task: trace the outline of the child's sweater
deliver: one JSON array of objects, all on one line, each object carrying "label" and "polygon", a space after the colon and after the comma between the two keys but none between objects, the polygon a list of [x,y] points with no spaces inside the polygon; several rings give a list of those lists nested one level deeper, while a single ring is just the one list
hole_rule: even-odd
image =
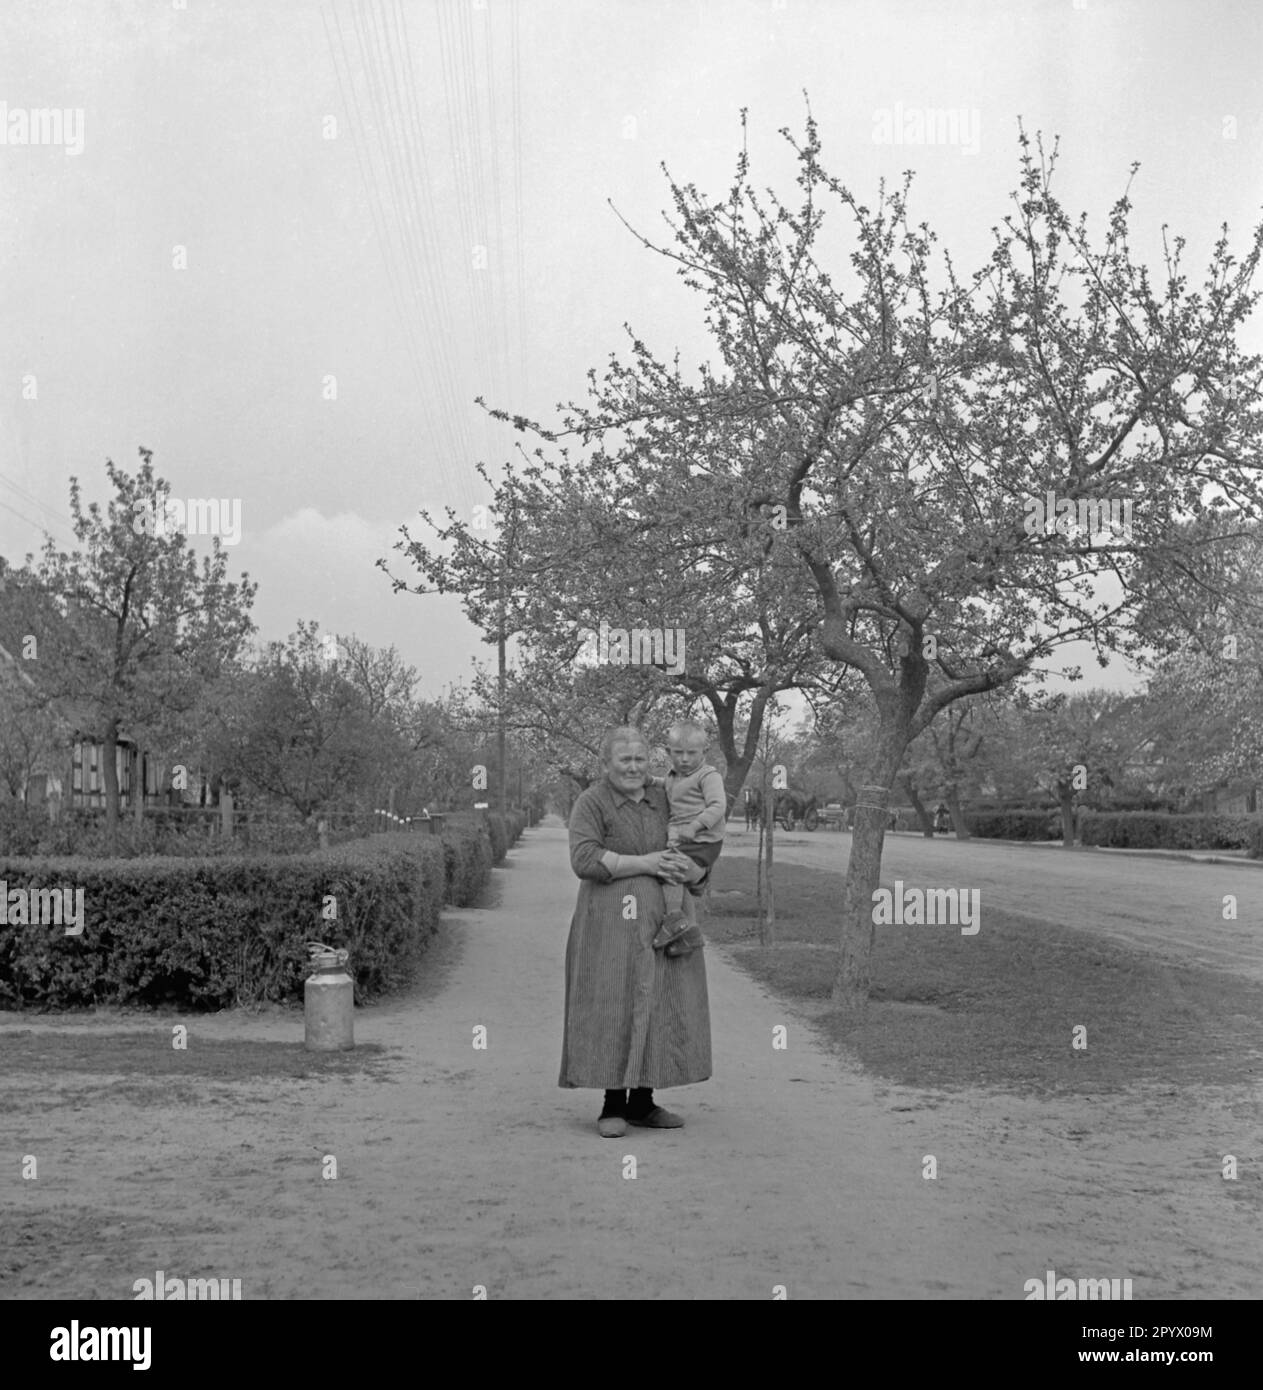
[{"label": "child's sweater", "polygon": [[703,764],[689,775],[682,776],[671,770],[663,780],[670,806],[670,827],[677,830],[696,822],[699,827],[691,838],[701,843],[722,841],[726,827],[727,799],[722,778],[714,766]]}]

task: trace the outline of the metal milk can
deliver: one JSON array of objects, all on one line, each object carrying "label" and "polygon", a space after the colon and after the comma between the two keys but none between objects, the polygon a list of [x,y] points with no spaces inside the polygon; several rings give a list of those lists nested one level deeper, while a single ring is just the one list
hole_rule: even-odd
[{"label": "metal milk can", "polygon": [[346,949],[336,949],[319,942],[307,942],[315,969],[305,982],[304,992],[305,1014],[305,1047],[309,1050],[329,1051],[353,1048],[353,978],[345,970],[350,955]]}]

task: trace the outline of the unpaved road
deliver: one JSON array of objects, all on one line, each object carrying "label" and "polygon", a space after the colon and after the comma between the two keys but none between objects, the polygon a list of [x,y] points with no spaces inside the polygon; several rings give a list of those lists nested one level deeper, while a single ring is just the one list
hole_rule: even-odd
[{"label": "unpaved road", "polygon": [[[772,1298],[778,1284],[793,1298],[1021,1298],[1028,1277],[1132,1277],[1135,1297],[1257,1297],[1263,1290],[1259,1207],[1220,1177],[1220,1155],[1233,1152],[1257,1174],[1260,1156],[1257,1097],[1135,1090],[1122,1100],[1024,1101],[982,1093],[946,1097],[875,1085],[816,1044],[809,1027],[708,946],[715,1070],[712,1081],[660,1094],[688,1119],[685,1129],[603,1140],[594,1132],[599,1095],[557,1088],[565,937],[577,886],[567,866],[565,830],[558,823],[529,831],[497,873],[498,905],[453,913],[421,989],[356,1015],[356,1041],[386,1046],[389,1078],[200,1083],[201,1103],[44,1105],[67,1079],[42,1081],[42,1095],[15,1094],[1,1136],[0,1226],[57,1221],[58,1239],[0,1284],[0,1297],[131,1297],[132,1281],[154,1273],[241,1278],[244,1298],[470,1298],[480,1284],[491,1298]],[[190,1016],[190,1049],[202,1038],[302,1039],[301,1014]],[[43,1020],[0,1015],[0,1055],[6,1031],[153,1027],[160,1046],[172,1020]],[[15,1180],[23,1153],[40,1155],[39,1181]],[[321,1179],[323,1155],[337,1156],[339,1177]],[[788,1025],[788,1049],[773,1050],[774,1025]],[[922,1177],[924,1155],[936,1156],[937,1180]],[[487,1028],[487,1050],[472,1047],[476,1026]],[[887,868],[893,875],[904,852],[896,839]],[[1112,861],[1112,873],[1131,875],[1133,861]]]},{"label": "unpaved road", "polygon": [[[983,925],[988,907],[1057,921],[1102,934],[1173,960],[1189,961],[1263,981],[1263,867],[1252,864],[1208,863],[1107,852],[934,837],[899,832],[885,837],[882,864],[883,885],[900,878],[906,886],[979,888]],[[845,873],[852,839],[850,832],[776,830],[773,846],[775,859]],[[724,855],[757,853],[757,832],[741,829],[730,821]],[[1224,920],[1224,898],[1235,895],[1237,920]]]}]

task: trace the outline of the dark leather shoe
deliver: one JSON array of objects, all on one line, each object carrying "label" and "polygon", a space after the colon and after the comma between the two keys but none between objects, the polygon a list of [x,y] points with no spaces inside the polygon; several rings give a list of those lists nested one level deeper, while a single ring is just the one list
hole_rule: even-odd
[{"label": "dark leather shoe", "polygon": [[682,1127],[685,1122],[682,1116],[669,1111],[660,1106],[655,1106],[643,1116],[638,1117],[628,1114],[627,1123],[635,1126],[655,1128],[675,1128]]},{"label": "dark leather shoe", "polygon": [[601,1137],[621,1137],[626,1134],[627,1122],[623,1116],[604,1116],[598,1119],[598,1131]]}]

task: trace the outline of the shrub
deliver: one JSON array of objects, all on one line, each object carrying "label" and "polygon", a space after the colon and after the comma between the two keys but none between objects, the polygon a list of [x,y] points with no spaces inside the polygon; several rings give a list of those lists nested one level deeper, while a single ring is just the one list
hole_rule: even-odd
[{"label": "shrub", "polygon": [[0,855],[28,856],[36,854],[41,837],[46,836],[50,828],[50,823],[43,809],[28,807],[21,801],[7,798],[0,801]]},{"label": "shrub", "polygon": [[496,812],[488,812],[486,822],[490,837],[493,863],[498,864],[504,857],[509,846],[509,829],[507,815],[503,816]]},{"label": "shrub", "polygon": [[1056,810],[1034,809],[1014,809],[990,811],[969,811],[964,814],[971,836],[982,838],[1036,841],[1062,839],[1061,815]]},{"label": "shrub", "polygon": [[471,906],[489,879],[493,862],[490,835],[483,826],[449,823],[441,837],[445,857],[446,875],[446,901],[455,906]]},{"label": "shrub", "polygon": [[[440,846],[423,842],[404,848],[360,844],[305,856],[246,858],[116,860],[6,858],[0,861],[0,879],[13,889],[63,887],[84,890],[85,927],[81,936],[67,937],[62,927],[13,923],[0,934],[0,1000],[63,1007],[103,1002],[152,1005],[168,1002],[195,1008],[223,1008],[237,1003],[287,999],[300,992],[308,972],[307,940],[348,947],[358,1000],[372,997],[406,979],[437,925],[443,890]],[[321,907],[330,895],[337,900],[337,919],[323,921]]]},{"label": "shrub", "polygon": [[1082,842],[1086,845],[1119,848],[1201,850],[1250,848],[1259,832],[1263,819],[1256,815],[1168,814],[1145,812],[1083,812],[1080,823]]},{"label": "shrub", "polygon": [[[489,880],[492,865],[521,834],[526,816],[457,813],[447,819],[443,835],[376,833],[323,851],[284,855],[234,852],[232,841],[207,840],[202,855],[96,858],[84,856],[24,857],[58,844],[104,844],[101,818],[74,812],[56,826],[26,808],[3,819],[8,850],[0,856],[0,878],[9,888],[83,888],[86,929],[75,938],[56,925],[14,924],[0,931],[0,1003],[68,1007],[102,1002],[149,1005],[168,1003],[202,1009],[297,997],[310,970],[305,942],[317,939],[349,949],[357,1002],[401,984],[435,931],[443,903],[469,906]],[[123,820],[118,827],[118,847],[134,854],[165,840],[162,822]],[[337,918],[325,922],[320,909],[329,895],[337,901]],[[186,851],[197,838],[169,830]]]}]

